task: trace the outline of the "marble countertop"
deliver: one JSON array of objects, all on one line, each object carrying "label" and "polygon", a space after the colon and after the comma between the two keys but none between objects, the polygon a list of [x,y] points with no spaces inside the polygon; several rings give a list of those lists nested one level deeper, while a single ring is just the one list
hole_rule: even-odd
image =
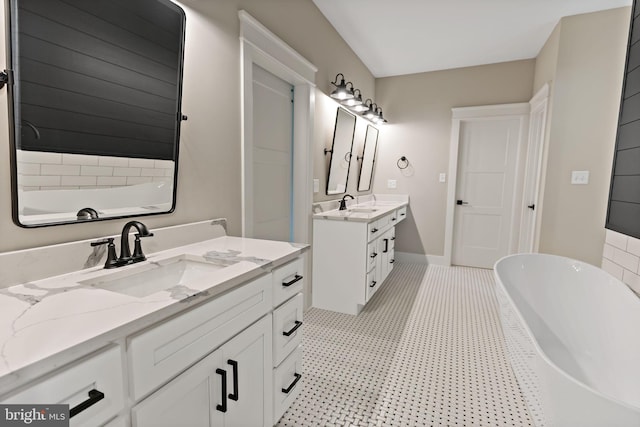
[{"label": "marble countertop", "polygon": [[[0,290],[0,392],[0,396],[40,375],[162,320],[187,308],[235,287],[295,258],[307,249],[308,245],[225,236],[147,255],[147,261],[109,270],[104,269],[100,266],[18,285]],[[101,277],[136,269],[145,264],[151,269],[161,261],[184,254],[200,257],[210,263],[225,267],[214,271],[201,278],[189,282],[187,286],[176,286],[144,296],[133,296],[100,288],[86,283],[99,281]]]},{"label": "marble countertop", "polygon": [[[404,201],[382,200],[377,200],[356,204],[348,205],[346,210],[342,210],[336,209],[314,214],[313,219],[342,220],[358,222],[371,222],[388,214],[399,208],[408,205],[408,200]],[[368,210],[374,210],[369,213]]]}]

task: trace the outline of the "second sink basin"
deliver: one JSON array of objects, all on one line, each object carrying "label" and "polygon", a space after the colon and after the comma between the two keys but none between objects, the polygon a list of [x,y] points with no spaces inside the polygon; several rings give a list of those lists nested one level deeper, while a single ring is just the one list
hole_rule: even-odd
[{"label": "second sink basin", "polygon": [[372,213],[378,210],[379,209],[373,208],[352,208],[348,209],[349,212],[358,213]]},{"label": "second sink basin", "polygon": [[181,255],[152,263],[146,262],[106,275],[80,282],[82,284],[96,287],[111,291],[120,293],[135,297],[145,297],[154,293],[176,286],[187,286],[191,283],[225,267],[225,266],[212,264],[197,256]]}]

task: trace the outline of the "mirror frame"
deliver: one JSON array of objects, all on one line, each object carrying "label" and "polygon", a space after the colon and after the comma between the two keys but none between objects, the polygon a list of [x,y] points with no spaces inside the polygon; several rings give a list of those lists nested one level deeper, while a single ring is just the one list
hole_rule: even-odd
[{"label": "mirror frame", "polygon": [[[357,189],[358,192],[363,192],[370,191],[374,173],[377,150],[377,144],[379,136],[379,129],[378,129],[371,125],[368,125],[366,131],[364,144],[362,158],[362,163],[361,163]],[[369,180],[367,189],[361,189],[361,183],[362,183],[365,160],[367,157],[367,147],[372,146],[367,144],[369,137],[369,133],[371,129],[376,130],[375,139],[373,142],[373,152],[371,162],[371,170],[369,176]]]},{"label": "mirror frame", "polygon": [[[328,165],[326,188],[325,194],[330,195],[345,194],[347,191],[349,175],[351,163],[356,124],[357,119],[355,115],[343,108],[339,107],[337,108],[332,145],[330,150],[325,149],[325,153],[331,153]],[[345,155],[338,158],[334,156],[336,141],[336,137],[338,130],[338,125],[341,111],[350,118],[353,118],[353,126],[351,130],[351,138],[349,151]],[[334,164],[334,158],[336,161],[336,166],[340,160],[345,158],[348,153],[349,157],[348,164],[345,180],[344,191],[342,192],[335,191],[331,193],[329,187],[332,167]]]},{"label": "mirror frame", "polygon": [[18,5],[19,0],[5,0],[5,30],[6,44],[7,82],[8,122],[9,132],[11,187],[12,217],[14,224],[22,228],[37,228],[61,225],[89,223],[100,221],[115,220],[126,218],[171,214],[175,211],[177,199],[178,168],[181,122],[188,119],[182,112],[182,91],[184,72],[184,61],[186,30],[186,14],[181,6],[169,0],[156,0],[157,2],[165,5],[180,15],[181,28],[178,57],[179,61],[177,78],[176,109],[177,113],[174,140],[173,160],[175,164],[174,168],[171,209],[160,212],[140,213],[85,219],[29,224],[20,223],[19,204],[17,153],[20,138],[16,131],[16,123],[20,116],[19,94],[20,82],[15,76],[14,71],[19,65],[19,42],[17,25]]}]

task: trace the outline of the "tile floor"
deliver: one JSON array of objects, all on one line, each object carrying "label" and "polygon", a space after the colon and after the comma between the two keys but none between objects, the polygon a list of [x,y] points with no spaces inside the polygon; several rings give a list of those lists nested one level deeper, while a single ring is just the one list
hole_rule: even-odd
[{"label": "tile floor", "polygon": [[302,387],[301,394],[278,423],[278,427],[334,426],[533,426],[532,421],[506,356],[493,286],[493,272],[489,270],[398,263],[386,282],[357,317],[313,308],[305,313],[303,344],[303,377],[298,386]]}]

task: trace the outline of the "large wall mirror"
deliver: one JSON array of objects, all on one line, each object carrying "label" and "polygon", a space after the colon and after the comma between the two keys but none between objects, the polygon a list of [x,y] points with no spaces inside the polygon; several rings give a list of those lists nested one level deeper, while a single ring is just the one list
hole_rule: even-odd
[{"label": "large wall mirror", "polygon": [[361,165],[358,183],[358,192],[367,191],[371,190],[371,184],[373,175],[378,135],[378,131],[379,130],[368,124],[366,132]]},{"label": "large wall mirror", "polygon": [[327,182],[326,194],[329,195],[341,194],[346,192],[349,172],[356,121],[356,117],[342,108],[338,108],[337,111],[332,147],[330,151],[331,155],[329,163]]},{"label": "large wall mirror", "polygon": [[10,12],[9,87],[10,98],[13,182],[13,218],[18,225],[28,227],[166,213],[174,210],[181,114],[181,93],[185,22],[185,14],[180,7],[168,0],[7,0]]}]

